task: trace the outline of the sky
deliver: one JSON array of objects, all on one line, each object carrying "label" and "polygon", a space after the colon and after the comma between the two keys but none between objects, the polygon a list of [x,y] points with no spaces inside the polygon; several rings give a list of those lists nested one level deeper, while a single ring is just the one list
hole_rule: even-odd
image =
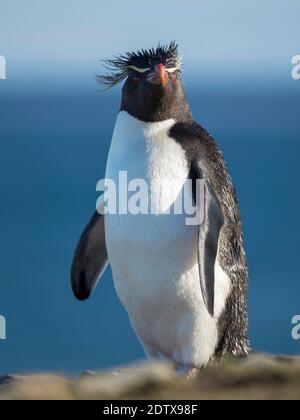
[{"label": "sky", "polygon": [[74,86],[92,82],[92,76],[100,70],[100,60],[126,51],[153,46],[159,41],[166,42],[175,39],[179,42],[185,65],[184,71],[195,78],[209,79],[217,83],[231,79],[246,81],[250,78],[255,83],[277,80],[282,83],[290,79],[291,60],[293,56],[300,53],[300,27],[299,23],[300,9],[300,0],[153,0],[146,2],[135,0],[127,0],[116,2],[104,2],[97,0],[42,0],[0,0],[0,54],[5,56],[7,63],[7,77],[14,81],[15,86],[25,87],[26,83],[45,87],[54,83],[62,82],[64,86]]}]

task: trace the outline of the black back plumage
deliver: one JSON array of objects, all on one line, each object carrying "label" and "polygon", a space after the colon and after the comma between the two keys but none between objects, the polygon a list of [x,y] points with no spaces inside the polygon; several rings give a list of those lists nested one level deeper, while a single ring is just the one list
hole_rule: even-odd
[{"label": "black back plumage", "polygon": [[[221,151],[214,139],[203,128],[193,121],[174,124],[170,131],[170,136],[176,140],[184,148],[189,164],[195,159],[200,160],[204,178],[208,180],[219,200],[224,217],[224,225],[221,231],[219,247],[219,261],[222,268],[229,277],[232,284],[231,291],[226,303],[225,308],[219,320],[219,341],[215,356],[221,357],[229,354],[234,355],[247,355],[251,349],[247,336],[248,323],[247,304],[248,272],[244,244],[240,212],[235,190]],[[193,173],[189,175],[193,179]]]}]

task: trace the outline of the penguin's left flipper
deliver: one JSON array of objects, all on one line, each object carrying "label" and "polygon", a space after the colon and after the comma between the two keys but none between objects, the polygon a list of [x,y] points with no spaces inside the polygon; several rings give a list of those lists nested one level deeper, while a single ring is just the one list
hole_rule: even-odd
[{"label": "penguin's left flipper", "polygon": [[[202,180],[203,186],[201,190],[197,191],[197,196],[200,197],[201,193],[205,195],[202,198],[202,210],[204,214],[202,214],[202,222],[199,226],[198,239],[198,263],[201,289],[205,305],[212,318],[214,315],[215,291],[215,265],[217,257],[220,232],[224,222],[224,218],[219,200],[208,180],[203,175],[201,165],[198,160],[192,160],[192,168],[194,176],[197,180]],[[197,181],[196,188],[200,189],[200,184]]]},{"label": "penguin's left flipper", "polygon": [[71,274],[72,289],[77,299],[82,300],[88,299],[108,265],[108,258],[105,240],[104,219],[104,215],[95,212],[89,223],[81,235],[73,260]]}]

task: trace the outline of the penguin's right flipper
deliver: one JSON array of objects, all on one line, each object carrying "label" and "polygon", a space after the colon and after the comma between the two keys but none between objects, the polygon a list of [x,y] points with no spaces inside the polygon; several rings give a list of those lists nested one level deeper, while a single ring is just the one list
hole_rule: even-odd
[{"label": "penguin's right flipper", "polygon": [[214,315],[215,291],[215,265],[217,257],[218,245],[220,233],[222,227],[224,223],[224,219],[220,203],[217,196],[209,182],[203,175],[201,165],[198,160],[193,160],[192,165],[197,180],[202,180],[204,188],[203,192],[204,196],[203,209],[204,215],[203,223],[199,225],[198,240],[198,263],[201,289],[204,302],[208,311],[213,318]]},{"label": "penguin's right flipper", "polygon": [[88,299],[108,265],[108,258],[105,240],[104,215],[101,215],[96,211],[89,223],[83,232],[78,243],[73,260],[71,273],[72,287],[74,293],[77,299],[82,300]]}]

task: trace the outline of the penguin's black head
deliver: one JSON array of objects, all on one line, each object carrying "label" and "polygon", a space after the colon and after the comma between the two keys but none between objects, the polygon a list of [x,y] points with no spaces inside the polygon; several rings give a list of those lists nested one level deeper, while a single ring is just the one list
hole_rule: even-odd
[{"label": "penguin's black head", "polygon": [[144,50],[123,55],[113,60],[105,60],[105,68],[111,72],[104,76],[98,76],[97,78],[100,84],[106,88],[112,87],[126,79],[122,92],[122,97],[121,110],[126,111],[131,115],[143,121],[149,122],[162,121],[171,118],[181,121],[187,120],[191,118],[188,104],[186,100],[181,80],[180,73],[181,62],[178,53],[178,46],[174,41],[169,45],[165,46],[159,45],[156,49]]}]

